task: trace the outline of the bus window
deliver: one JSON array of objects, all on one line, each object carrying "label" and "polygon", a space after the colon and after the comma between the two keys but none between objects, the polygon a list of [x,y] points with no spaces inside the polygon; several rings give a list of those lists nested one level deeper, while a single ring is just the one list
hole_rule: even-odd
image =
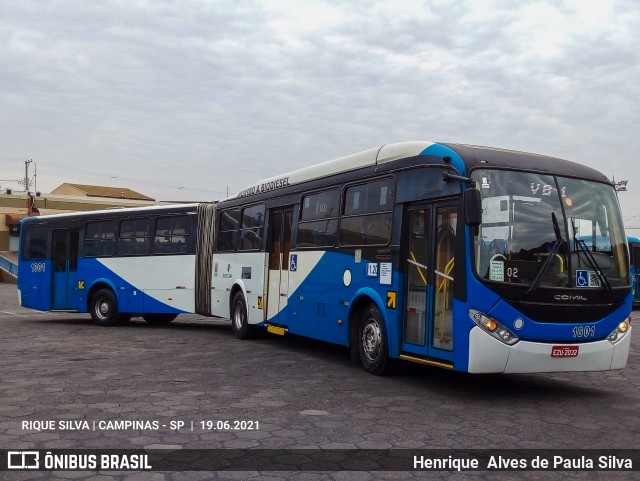
[{"label": "bus window", "polygon": [[25,246],[23,246],[25,252],[24,257],[27,260],[41,260],[46,258],[47,236],[47,229],[41,226],[37,226],[29,229],[29,235],[24,237],[29,239],[29,243]]},{"label": "bus window", "polygon": [[632,265],[636,266],[636,269],[640,268],[640,247],[633,247],[633,260]]},{"label": "bus window", "polygon": [[185,253],[188,251],[190,230],[190,224],[188,216],[174,216],[176,217],[159,218],[156,222],[156,228],[153,252],[156,254],[174,254]]},{"label": "bus window", "polygon": [[114,255],[115,251],[116,225],[116,221],[102,221],[98,222],[88,222],[85,231],[85,237],[83,245],[83,253],[85,257],[102,257]]},{"label": "bus window", "polygon": [[217,236],[216,247],[217,251],[235,251],[237,242],[237,230],[240,224],[240,209],[237,208],[221,212],[218,219],[217,230]]},{"label": "bus window", "polygon": [[135,219],[131,220],[123,220],[120,225],[120,235],[118,245],[118,255],[124,256],[133,255],[146,255],[150,253],[151,247],[151,219]]},{"label": "bus window", "polygon": [[344,210],[340,223],[340,245],[385,245],[389,243],[391,236],[392,207],[393,203],[393,179],[388,178],[378,181],[346,188]]},{"label": "bus window", "polygon": [[242,212],[242,227],[239,233],[240,242],[238,250],[243,251],[254,250],[258,250],[262,248],[262,243],[264,228],[264,213],[265,209],[264,204],[244,208]]},{"label": "bus window", "polygon": [[407,297],[404,336],[405,342],[424,346],[425,336],[426,294],[428,274],[427,270],[428,260],[428,235],[427,231],[429,215],[429,211],[425,209],[411,210],[408,224],[410,230],[407,273]]},{"label": "bus window", "polygon": [[338,223],[339,197],[339,189],[336,188],[308,195],[302,197],[301,219],[298,224],[297,243],[297,247],[329,247],[335,245]]},{"label": "bus window", "polygon": [[453,286],[454,280],[453,276],[457,217],[456,207],[448,206],[437,209],[436,243],[435,274],[434,329],[432,343],[434,347],[446,350],[453,350]]}]

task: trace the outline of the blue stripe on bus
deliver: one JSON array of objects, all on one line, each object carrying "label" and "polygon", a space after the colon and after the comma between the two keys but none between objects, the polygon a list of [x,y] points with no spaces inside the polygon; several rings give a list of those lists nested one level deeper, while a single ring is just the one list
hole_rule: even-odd
[{"label": "blue stripe on bus", "polygon": [[[150,296],[109,269],[96,259],[82,258],[78,260],[78,272],[73,272],[78,281],[84,281],[84,289],[70,289],[67,294],[74,294],[77,298],[69,300],[66,309],[76,310],[80,312],[88,312],[88,295],[92,287],[99,283],[107,285],[114,293],[117,299],[120,312],[133,314],[156,313],[178,314],[186,312],[168,305]],[[50,260],[26,262],[22,266],[28,266],[33,263],[40,263],[44,265],[42,272],[32,273],[19,279],[23,306],[37,310],[46,311],[54,309],[52,292],[54,288],[51,274],[54,263]],[[135,297],[132,291],[136,292]]]},{"label": "blue stripe on bus", "polygon": [[456,169],[459,175],[465,175],[466,169],[464,162],[461,158],[456,152],[449,148],[440,144],[433,144],[422,151],[419,155],[427,155],[443,157],[446,156],[450,157],[453,165]]},{"label": "blue stripe on bus", "polygon": [[[87,294],[96,283],[103,282],[111,286],[117,298],[120,312],[136,314],[151,313],[157,313],[178,314],[187,312],[168,305],[150,296],[143,291],[127,281],[105,266],[97,259],[78,259],[78,280],[85,280],[85,291]],[[127,293],[132,293],[136,291],[136,297],[141,296],[142,303],[138,298],[134,304],[142,309],[133,308],[128,310]],[[85,298],[83,305],[78,307],[80,311],[88,312],[87,305],[88,299]]]},{"label": "blue stripe on bus", "polygon": [[[392,285],[378,285],[374,288],[371,287],[371,277],[366,276],[367,262],[355,263],[353,254],[325,252],[316,265],[306,277],[298,288],[288,296],[288,303],[283,312],[288,322],[289,332],[347,346],[349,342],[349,316],[352,305],[362,296],[366,296],[378,306],[385,322],[391,346],[397,346],[397,329],[391,329],[397,319],[394,311],[386,310],[384,301],[388,291],[398,291],[400,276],[394,269]],[[345,286],[342,281],[345,269],[351,270],[352,279],[349,286]],[[267,321],[277,323],[277,316]],[[336,279],[340,279],[339,285],[336,285]],[[298,252],[299,256],[304,253]]]}]

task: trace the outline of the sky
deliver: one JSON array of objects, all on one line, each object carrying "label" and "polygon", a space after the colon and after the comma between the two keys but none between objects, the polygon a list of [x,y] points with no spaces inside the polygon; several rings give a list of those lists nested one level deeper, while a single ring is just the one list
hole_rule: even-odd
[{"label": "sky", "polygon": [[619,194],[628,233],[640,236],[640,7],[637,0],[576,1],[452,0],[329,1],[173,0],[3,0],[0,4],[0,189],[23,190],[25,160],[34,160],[37,190],[48,193],[63,182],[127,187],[160,200],[212,201],[234,194],[261,179],[394,142],[417,140],[467,143],[534,152],[572,160],[596,168],[615,180],[628,180],[628,191]]}]

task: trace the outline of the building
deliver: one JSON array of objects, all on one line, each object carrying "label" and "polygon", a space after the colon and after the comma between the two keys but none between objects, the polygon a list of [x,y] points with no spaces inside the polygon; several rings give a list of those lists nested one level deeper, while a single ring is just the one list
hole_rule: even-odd
[{"label": "building", "polygon": [[81,184],[63,183],[51,192],[52,195],[65,195],[95,198],[122,199],[126,199],[140,201],[154,202],[156,200],[127,188],[98,186]]}]

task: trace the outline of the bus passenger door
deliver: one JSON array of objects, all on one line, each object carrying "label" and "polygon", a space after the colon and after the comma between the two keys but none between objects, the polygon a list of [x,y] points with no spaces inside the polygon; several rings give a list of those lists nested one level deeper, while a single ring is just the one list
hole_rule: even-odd
[{"label": "bus passenger door", "polygon": [[77,299],[78,295],[77,276],[78,242],[79,237],[78,230],[75,229],[71,230],[57,230],[53,231],[53,244],[52,248],[53,258],[53,301],[52,310],[58,310],[77,309]]},{"label": "bus passenger door", "polygon": [[415,207],[408,209],[408,229],[405,253],[406,286],[405,295],[404,329],[402,350],[408,353],[418,354],[426,357],[448,361],[453,361],[453,278],[455,245],[456,209],[455,205],[434,205]]},{"label": "bus passenger door", "polygon": [[283,326],[288,326],[287,306],[288,302],[289,267],[289,255],[291,243],[291,236],[293,213],[292,208],[271,210],[268,229],[269,249],[268,272],[268,280],[266,286],[267,311],[266,321]]}]

